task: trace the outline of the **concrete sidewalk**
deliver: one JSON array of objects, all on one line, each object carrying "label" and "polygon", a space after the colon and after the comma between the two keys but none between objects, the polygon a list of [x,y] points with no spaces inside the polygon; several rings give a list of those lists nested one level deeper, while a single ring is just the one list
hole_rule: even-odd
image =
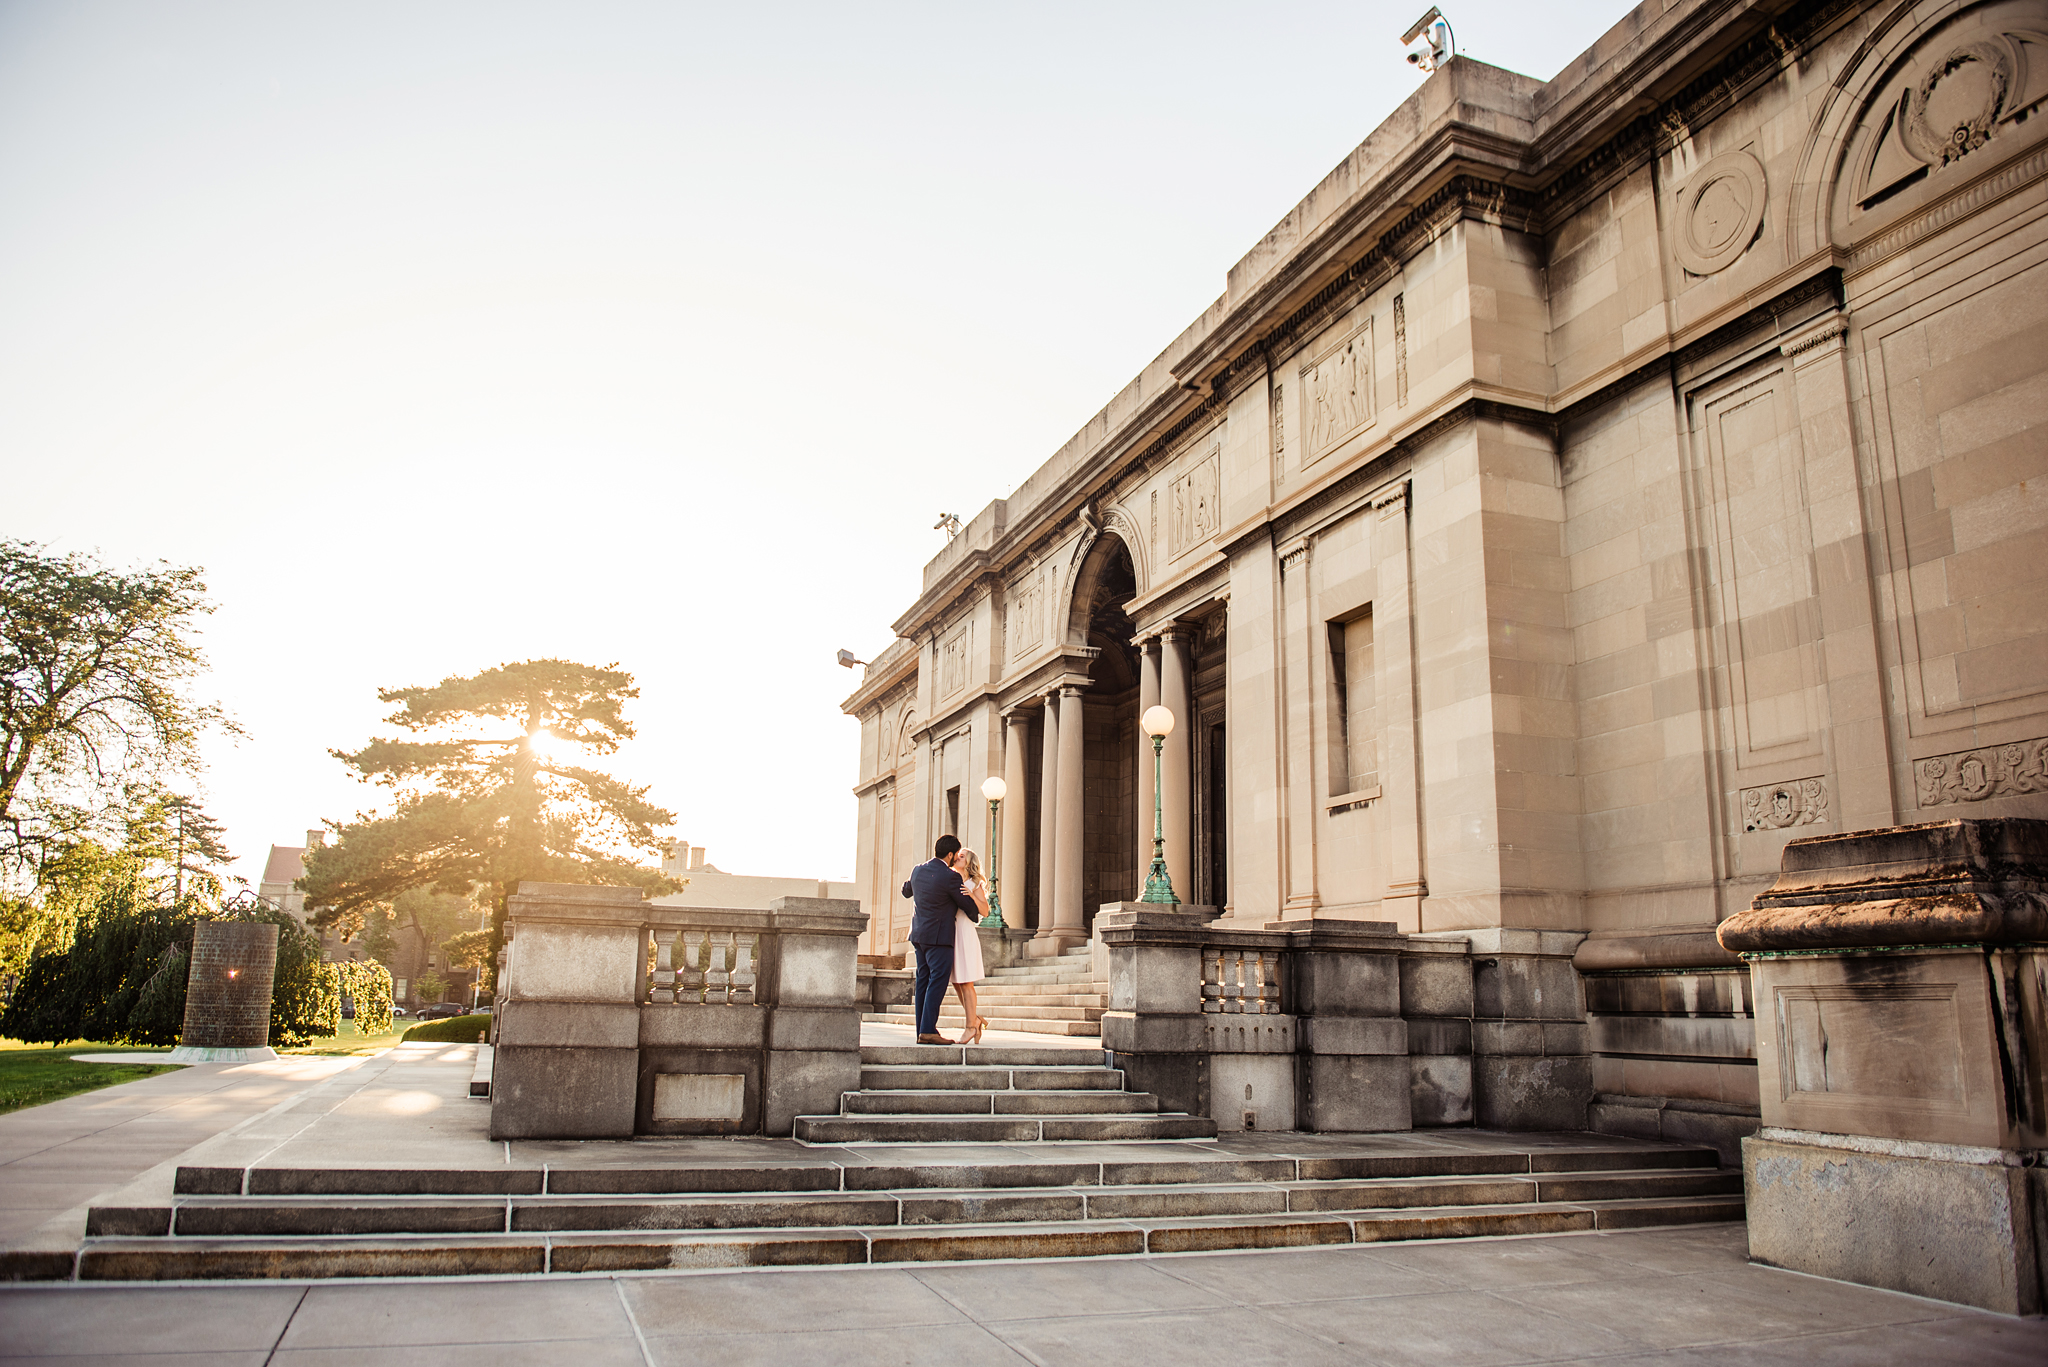
[{"label": "concrete sidewalk", "polygon": [[274,1364],[453,1361],[481,1349],[496,1367],[573,1362],[580,1367],[771,1363],[1011,1363],[1058,1367],[1172,1360],[1176,1367],[1265,1363],[1483,1367],[1525,1363],[1686,1364],[2037,1364],[2048,1359],[2048,1325],[1748,1265],[1740,1224],[1661,1230],[1374,1246],[1370,1248],[1082,1260],[576,1278],[237,1285],[0,1288],[0,1359],[57,1363]]},{"label": "concrete sidewalk", "polygon": [[0,1115],[0,1246],[15,1243],[52,1219],[130,1181],[199,1144],[369,1060],[354,1056],[292,1056],[252,1064],[201,1064]]}]

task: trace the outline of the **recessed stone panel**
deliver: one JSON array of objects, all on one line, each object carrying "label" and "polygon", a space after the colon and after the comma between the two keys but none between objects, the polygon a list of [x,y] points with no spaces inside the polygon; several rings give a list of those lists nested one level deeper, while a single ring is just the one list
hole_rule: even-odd
[{"label": "recessed stone panel", "polygon": [[656,1121],[739,1121],[744,1112],[745,1078],[740,1074],[659,1073],[655,1077],[653,1117]]}]

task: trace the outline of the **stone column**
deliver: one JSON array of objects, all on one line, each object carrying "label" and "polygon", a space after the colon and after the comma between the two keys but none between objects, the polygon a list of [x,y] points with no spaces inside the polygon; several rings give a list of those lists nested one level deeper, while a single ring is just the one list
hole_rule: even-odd
[{"label": "stone column", "polygon": [[1057,846],[1057,880],[1053,886],[1054,898],[1053,934],[1064,946],[1086,940],[1083,900],[1084,890],[1084,751],[1083,698],[1080,686],[1069,682],[1060,689]]},{"label": "stone column", "polygon": [[243,1062],[273,1059],[277,1056],[268,1043],[279,927],[264,921],[200,921],[195,925],[182,1030],[171,1060],[178,1063]]},{"label": "stone column", "polygon": [[1280,550],[1282,620],[1281,657],[1283,715],[1282,746],[1285,874],[1283,918],[1311,917],[1318,905],[1315,838],[1318,804],[1313,757],[1313,709],[1311,657],[1314,649],[1308,588],[1310,545],[1304,538]]},{"label": "stone column", "polygon": [[1381,736],[1381,806],[1386,836],[1386,880],[1381,913],[1405,933],[1422,931],[1420,907],[1427,890],[1422,867],[1408,512],[1408,486],[1404,483],[1380,500],[1374,540],[1377,590],[1373,606],[1376,686]]},{"label": "stone column", "polygon": [[[1153,853],[1154,761],[1150,739],[1140,724],[1135,739],[1138,750],[1138,799],[1137,814],[1138,875],[1136,888],[1127,891],[1133,900],[1141,895]],[[1158,638],[1152,637],[1140,642],[1140,669],[1138,715],[1141,720],[1145,712],[1161,700]],[[1176,884],[1176,889],[1184,899],[1189,895]]]},{"label": "stone column", "polygon": [[[1165,837],[1163,854],[1176,895],[1183,904],[1197,901],[1192,883],[1190,775],[1190,759],[1194,728],[1187,656],[1188,632],[1171,628],[1161,635],[1160,701],[1175,717],[1175,730],[1164,742],[1161,786]],[[1150,850],[1148,846],[1145,866],[1149,867]]]},{"label": "stone column", "polygon": [[1040,845],[1038,871],[1038,933],[1048,935],[1055,924],[1054,910],[1058,884],[1059,726],[1057,695],[1055,691],[1047,694],[1042,707],[1041,738]]},{"label": "stone column", "polygon": [[1029,881],[1027,854],[1028,775],[1025,732],[1028,714],[1021,710],[1008,714],[1004,756],[1004,781],[1008,792],[1000,812],[1002,898],[1004,926],[1014,930],[1024,928]]}]

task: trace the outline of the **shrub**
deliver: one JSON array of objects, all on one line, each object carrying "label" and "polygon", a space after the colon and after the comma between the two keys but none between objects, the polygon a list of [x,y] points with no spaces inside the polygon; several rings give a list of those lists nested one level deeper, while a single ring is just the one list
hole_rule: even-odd
[{"label": "shrub", "polygon": [[390,973],[381,963],[348,961],[331,965],[337,975],[339,995],[344,995],[354,1004],[356,1029],[362,1035],[383,1035],[391,1030],[393,1019],[393,983]]},{"label": "shrub", "polygon": [[480,1034],[487,1034],[492,1019],[489,1015],[475,1014],[425,1022],[408,1029],[403,1036],[403,1042],[432,1042],[475,1043]]}]

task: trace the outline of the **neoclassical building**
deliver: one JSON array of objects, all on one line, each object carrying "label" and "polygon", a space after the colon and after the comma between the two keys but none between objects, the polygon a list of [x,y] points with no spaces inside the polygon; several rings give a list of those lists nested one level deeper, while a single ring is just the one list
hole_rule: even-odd
[{"label": "neoclassical building", "polygon": [[[1136,717],[1157,700],[1179,719],[1164,752],[1166,856],[1179,897],[1245,923],[1360,917],[1414,933],[1568,932],[1580,968],[1729,966],[1711,932],[1769,882],[1791,837],[1957,816],[2048,816],[2048,2],[1678,0],[1641,6],[1551,82],[1453,58],[1229,269],[1224,293],[1013,494],[984,508],[925,568],[922,591],[844,709],[861,720],[859,886],[878,953],[902,943],[909,917],[895,886],[944,829],[989,850],[984,778],[1003,774],[1001,891],[1007,918],[1054,948],[1085,937],[1098,906],[1137,896],[1149,856],[1152,766]],[[1754,1109],[1756,1068],[1739,990],[1732,1034],[1594,1053],[1595,1090]]]}]

